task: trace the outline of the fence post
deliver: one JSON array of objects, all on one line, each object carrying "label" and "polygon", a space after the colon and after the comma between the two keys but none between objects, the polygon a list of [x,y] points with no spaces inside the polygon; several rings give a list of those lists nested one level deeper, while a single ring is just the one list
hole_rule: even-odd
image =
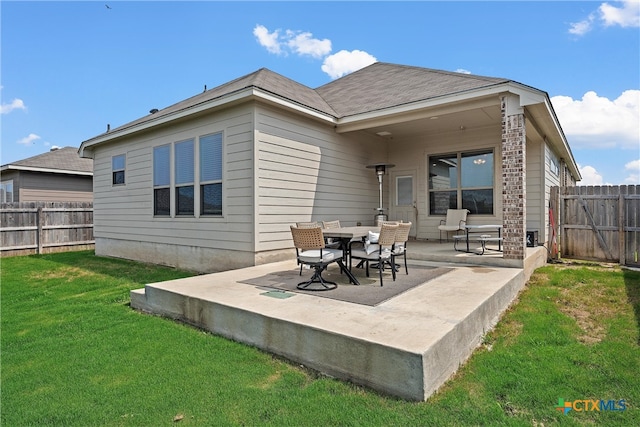
[{"label": "fence post", "polygon": [[44,218],[42,205],[37,208],[36,218],[37,222],[37,254],[42,254],[43,250],[43,234]]},{"label": "fence post", "polygon": [[620,190],[618,205],[618,223],[619,231],[618,229],[619,239],[619,259],[620,265],[626,265],[625,225],[625,217],[624,213],[625,207],[625,201],[626,187],[621,185]]}]

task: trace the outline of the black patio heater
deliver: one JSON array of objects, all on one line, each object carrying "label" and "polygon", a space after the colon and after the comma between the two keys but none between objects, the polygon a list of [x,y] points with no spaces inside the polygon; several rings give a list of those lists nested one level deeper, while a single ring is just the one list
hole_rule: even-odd
[{"label": "black patio heater", "polygon": [[384,212],[385,210],[383,207],[383,177],[385,174],[387,169],[389,169],[395,166],[394,164],[384,163],[379,163],[375,164],[369,165],[365,167],[372,169],[375,169],[379,185],[379,207],[375,209],[377,212],[374,218],[374,224],[378,224],[378,221],[383,221],[387,220],[387,216]]}]

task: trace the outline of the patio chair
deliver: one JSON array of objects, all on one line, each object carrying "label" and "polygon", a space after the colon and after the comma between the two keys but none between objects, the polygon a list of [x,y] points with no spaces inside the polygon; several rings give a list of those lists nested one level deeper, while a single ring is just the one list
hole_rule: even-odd
[{"label": "patio chair", "polygon": [[297,228],[316,228],[321,226],[319,222],[315,221],[313,222],[297,222],[296,225]]},{"label": "patio chair", "polygon": [[[339,239],[325,238],[325,243],[326,247],[333,248],[338,248],[343,250],[347,249],[342,247],[342,241]],[[341,228],[340,222],[338,219],[333,221],[322,221],[322,229],[330,229]]]},{"label": "patio chair", "polygon": [[447,240],[448,242],[448,232],[454,232],[460,230],[465,230],[466,221],[469,210],[465,209],[448,209],[445,220],[441,220],[438,228],[440,232],[440,243],[442,243],[442,234],[443,230],[446,234]]},{"label": "patio chair", "polygon": [[353,258],[365,261],[366,267],[366,276],[369,277],[369,262],[376,262],[379,272],[380,282],[380,286],[383,286],[383,278],[382,274],[384,269],[385,263],[391,267],[393,280],[396,280],[395,258],[393,251],[396,235],[399,225],[386,224],[382,224],[377,243],[371,243],[367,244],[362,248],[350,248],[349,269],[352,267],[352,262]]},{"label": "patio chair", "polygon": [[[411,222],[405,223],[398,223],[398,229],[396,233],[395,239],[395,243],[393,247],[393,251],[394,258],[399,256],[403,256],[404,260],[405,271],[408,276],[408,270],[406,254],[407,243],[409,239],[409,234],[412,224]],[[399,269],[399,264],[394,264],[395,268]]]},{"label": "patio chair", "polygon": [[[303,290],[315,290],[319,291],[335,289],[338,285],[334,282],[328,281],[322,277],[322,273],[330,263],[337,262],[343,272],[346,268],[342,261],[343,254],[342,250],[327,248],[325,246],[322,230],[319,226],[314,228],[302,228],[290,226],[296,253],[297,262],[301,265],[308,265],[314,268],[314,273],[310,280],[298,283],[297,288]],[[313,286],[313,284],[318,284],[321,286]]]},{"label": "patio chair", "polygon": [[341,228],[341,225],[339,220],[334,220],[330,221],[322,221],[322,228],[326,229],[330,229]]}]

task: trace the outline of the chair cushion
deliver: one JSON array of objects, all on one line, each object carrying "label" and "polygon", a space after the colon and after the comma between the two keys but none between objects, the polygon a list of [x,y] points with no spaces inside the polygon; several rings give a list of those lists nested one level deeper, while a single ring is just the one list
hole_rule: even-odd
[{"label": "chair cushion", "polygon": [[376,243],[370,243],[368,240],[365,244],[365,250],[367,254],[371,254],[371,253],[379,251],[379,247],[381,247]]},{"label": "chair cushion", "polygon": [[361,249],[352,250],[351,255],[353,258],[373,260],[377,260],[380,258],[385,259],[390,257],[391,253],[390,249],[383,249],[381,256],[377,250],[371,253],[368,253],[367,250]]},{"label": "chair cushion", "polygon": [[377,233],[370,231],[368,233],[368,239],[367,237],[368,242],[373,243],[378,243],[380,233]]},{"label": "chair cushion", "polygon": [[462,229],[460,226],[456,226],[440,225],[438,227],[439,230],[446,231],[456,231]]},{"label": "chair cushion", "polygon": [[326,248],[322,250],[322,258],[320,258],[320,250],[318,249],[309,250],[301,252],[298,257],[301,262],[312,263],[330,262],[342,258],[343,254],[343,250],[331,249],[326,249]]},{"label": "chair cushion", "polygon": [[399,243],[394,246],[394,255],[403,254],[405,250],[405,248],[404,244]]}]

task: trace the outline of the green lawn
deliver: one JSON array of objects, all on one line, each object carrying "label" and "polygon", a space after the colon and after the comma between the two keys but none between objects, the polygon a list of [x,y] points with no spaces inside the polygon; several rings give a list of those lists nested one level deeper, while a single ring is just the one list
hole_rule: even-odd
[{"label": "green lawn", "polygon": [[[426,402],[406,402],[316,374],[258,350],[173,321],[136,312],[129,307],[129,291],[148,283],[189,276],[188,272],[113,259],[95,257],[91,251],[1,259],[1,426],[160,426],[164,425],[383,426],[459,426],[640,425],[640,274],[615,267],[584,264],[549,265],[536,271],[523,293],[467,364],[436,394]],[[560,398],[575,405],[566,415],[556,409]],[[626,410],[592,410],[595,400],[602,400],[611,408]]]}]

